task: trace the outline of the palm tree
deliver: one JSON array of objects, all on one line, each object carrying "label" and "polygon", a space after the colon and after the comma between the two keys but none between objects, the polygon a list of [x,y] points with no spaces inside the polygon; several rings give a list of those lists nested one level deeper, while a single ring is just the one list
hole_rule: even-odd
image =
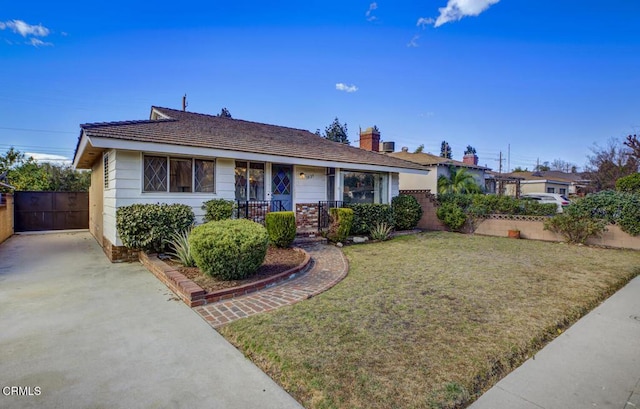
[{"label": "palm tree", "polygon": [[472,174],[470,174],[466,168],[456,168],[450,165],[449,170],[450,176],[441,175],[438,179],[438,194],[453,193],[481,193],[481,187],[476,183]]}]

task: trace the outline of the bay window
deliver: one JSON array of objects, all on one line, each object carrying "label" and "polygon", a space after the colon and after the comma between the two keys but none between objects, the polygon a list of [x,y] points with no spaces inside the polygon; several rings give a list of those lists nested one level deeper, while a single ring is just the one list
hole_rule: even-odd
[{"label": "bay window", "polygon": [[373,203],[384,204],[388,203],[388,173],[352,172],[346,171],[341,173],[343,195],[342,199],[344,203]]}]

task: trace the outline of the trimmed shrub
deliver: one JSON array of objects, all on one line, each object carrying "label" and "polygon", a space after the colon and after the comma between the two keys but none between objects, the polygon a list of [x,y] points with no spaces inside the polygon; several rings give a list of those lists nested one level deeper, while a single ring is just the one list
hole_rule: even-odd
[{"label": "trimmed shrub", "polygon": [[385,223],[393,225],[393,213],[390,205],[384,204],[361,204],[350,204],[347,206],[353,210],[353,222],[351,228],[350,234],[353,235],[369,234],[370,230],[378,223]]},{"label": "trimmed shrub", "polygon": [[640,173],[636,173],[623,177],[617,180],[615,185],[617,191],[633,193],[640,193]]},{"label": "trimmed shrub", "polygon": [[423,210],[415,197],[410,195],[400,195],[393,198],[391,203],[394,225],[396,230],[409,230],[415,228],[423,214]]},{"label": "trimmed shrub", "polygon": [[451,203],[447,202],[440,205],[436,212],[438,219],[442,221],[449,228],[454,231],[459,231],[463,227],[465,223],[467,218],[465,213],[461,207],[455,203]]},{"label": "trimmed shrub", "polygon": [[566,241],[573,244],[584,244],[589,237],[599,237],[606,229],[606,222],[600,219],[596,219],[583,215],[575,215],[563,213],[555,216],[549,219],[544,222],[544,229],[558,233],[565,237]]},{"label": "trimmed shrub", "polygon": [[619,218],[615,221],[623,231],[633,236],[640,235],[640,192],[635,194],[628,194],[625,202],[622,207]]},{"label": "trimmed shrub", "polygon": [[204,218],[205,222],[222,220],[227,219],[231,219],[234,210],[235,202],[231,200],[219,199],[213,199],[207,201],[203,203],[202,209],[205,210],[205,214]]},{"label": "trimmed shrub", "polygon": [[271,212],[266,214],[265,224],[269,237],[270,243],[271,243],[278,247],[285,248],[290,246],[295,239],[296,229],[295,215],[293,211],[283,211],[279,212]]},{"label": "trimmed shrub", "polygon": [[190,206],[179,204],[136,204],[118,208],[116,212],[116,225],[118,234],[124,245],[129,248],[142,250],[150,252],[163,252],[166,248],[171,239],[171,234],[183,232],[188,229],[194,224],[195,216]]},{"label": "trimmed shrub", "polygon": [[254,273],[263,264],[267,251],[269,238],[266,229],[260,224],[244,219],[225,219],[227,220],[214,221],[195,227],[190,236],[190,248],[197,266],[207,275],[224,280],[232,280],[243,279]]},{"label": "trimmed shrub", "polygon": [[335,243],[345,241],[348,235],[351,230],[354,217],[354,211],[350,208],[330,208],[329,211],[330,223],[327,235],[328,240]]}]

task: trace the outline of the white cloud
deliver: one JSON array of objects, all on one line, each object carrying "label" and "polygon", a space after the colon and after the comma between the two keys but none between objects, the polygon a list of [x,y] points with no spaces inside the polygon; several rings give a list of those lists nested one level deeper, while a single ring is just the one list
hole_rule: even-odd
[{"label": "white cloud", "polygon": [[21,20],[11,20],[4,22],[0,22],[0,29],[11,29],[15,33],[22,35],[24,37],[30,36],[45,37],[50,34],[50,30],[40,24],[36,25],[31,25]]},{"label": "white cloud", "polygon": [[434,24],[435,28],[452,21],[457,21],[467,16],[477,16],[494,4],[498,3],[501,0],[448,0],[447,6],[439,9],[440,14]]},{"label": "white cloud", "polygon": [[416,36],[415,34],[407,45],[407,47],[419,47],[419,46],[418,42],[417,42],[420,37],[420,36],[416,34]]},{"label": "white cloud", "polygon": [[377,17],[373,15],[372,16],[373,11],[377,9],[378,7],[376,2],[372,2],[369,6],[369,8],[365,14],[367,18],[367,21],[373,21],[377,19]]},{"label": "white cloud", "polygon": [[24,154],[27,157],[32,157],[40,163],[44,162],[48,162],[54,164],[60,164],[69,165],[72,161],[68,158],[64,156],[51,154],[35,153],[28,153],[28,152]]},{"label": "white cloud", "polygon": [[422,17],[418,19],[416,26],[424,28],[425,26],[429,26],[433,24],[434,24],[435,20],[432,18],[424,18]]},{"label": "white cloud", "polygon": [[355,85],[349,85],[342,83],[337,83],[336,86],[336,90],[343,91],[344,91],[348,93],[356,92],[358,89]]},{"label": "white cloud", "polygon": [[26,43],[31,45],[35,47],[48,46],[53,46],[53,44],[49,42],[45,42],[36,38],[30,38],[30,41],[26,42]]}]

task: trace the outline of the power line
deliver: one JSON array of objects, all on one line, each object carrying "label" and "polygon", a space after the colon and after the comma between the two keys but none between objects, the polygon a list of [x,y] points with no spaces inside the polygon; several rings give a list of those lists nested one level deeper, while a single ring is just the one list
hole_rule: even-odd
[{"label": "power line", "polygon": [[47,130],[34,129],[20,128],[3,127],[0,127],[0,129],[5,130],[20,131],[29,132],[33,132],[54,133],[75,134],[78,132],[65,131]]}]

